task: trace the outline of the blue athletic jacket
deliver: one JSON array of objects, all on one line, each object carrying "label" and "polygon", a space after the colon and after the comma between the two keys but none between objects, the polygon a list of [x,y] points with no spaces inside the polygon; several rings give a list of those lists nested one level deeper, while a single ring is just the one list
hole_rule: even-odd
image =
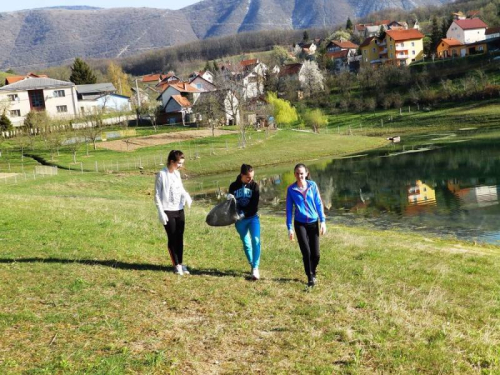
[{"label": "blue athletic jacket", "polygon": [[287,188],[286,203],[286,221],[288,230],[292,230],[292,214],[293,208],[295,205],[295,220],[302,223],[311,223],[320,220],[320,222],[325,222],[325,217],[323,209],[323,206],[317,184],[313,181],[307,180],[307,186],[306,190],[302,191],[298,188],[297,183],[292,184]]}]

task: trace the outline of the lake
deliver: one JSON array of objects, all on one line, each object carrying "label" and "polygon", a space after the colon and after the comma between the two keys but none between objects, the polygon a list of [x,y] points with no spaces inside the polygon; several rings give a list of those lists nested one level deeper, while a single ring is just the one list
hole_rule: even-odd
[{"label": "lake", "polygon": [[[484,137],[480,139],[470,139],[478,133],[473,129],[464,129],[461,133],[435,134],[402,138],[402,142],[364,154],[342,159],[324,160],[309,164],[312,179],[318,183],[329,221],[349,225],[362,225],[386,229],[399,229],[429,233],[468,240],[500,244],[500,145],[497,138]],[[256,170],[256,176],[261,188],[261,208],[284,216],[286,187],[294,181],[292,166],[268,170]],[[214,187],[220,186],[225,193],[231,177],[213,182]],[[204,190],[207,196],[214,198],[213,189]]]}]

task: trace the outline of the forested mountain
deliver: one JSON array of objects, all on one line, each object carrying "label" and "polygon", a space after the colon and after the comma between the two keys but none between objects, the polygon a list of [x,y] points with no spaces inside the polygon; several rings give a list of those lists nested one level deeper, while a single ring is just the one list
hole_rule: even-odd
[{"label": "forested mountain", "polygon": [[4,13],[0,13],[0,29],[2,33],[0,40],[0,69],[12,68],[19,71],[27,71],[46,66],[59,65],[70,62],[77,56],[85,58],[113,58],[133,55],[145,51],[216,36],[228,35],[248,31],[276,29],[296,29],[325,27],[343,24],[349,16],[353,19],[365,16],[374,11],[387,8],[409,9],[423,5],[440,5],[451,0],[205,0],[177,11],[145,8],[91,9],[84,7],[70,9],[63,7],[50,8]]}]

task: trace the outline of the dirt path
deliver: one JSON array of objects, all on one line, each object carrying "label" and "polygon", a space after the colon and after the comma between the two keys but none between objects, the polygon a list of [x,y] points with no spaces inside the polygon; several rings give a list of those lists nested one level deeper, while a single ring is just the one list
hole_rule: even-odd
[{"label": "dirt path", "polygon": [[[97,147],[110,150],[127,152],[128,151],[133,151],[141,148],[178,142],[194,139],[197,139],[212,136],[212,131],[209,129],[204,129],[200,130],[191,130],[158,134],[148,136],[131,138],[124,140],[118,140],[98,143]],[[223,130],[215,130],[215,136],[219,136],[234,133],[233,131]]]}]

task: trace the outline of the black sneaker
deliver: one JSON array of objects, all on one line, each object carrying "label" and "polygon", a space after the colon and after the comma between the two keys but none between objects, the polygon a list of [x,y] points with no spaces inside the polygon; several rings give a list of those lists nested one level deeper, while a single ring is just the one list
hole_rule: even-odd
[{"label": "black sneaker", "polygon": [[312,278],[312,279],[308,281],[307,286],[307,287],[312,288],[315,286],[316,282],[315,283],[315,278]]}]

